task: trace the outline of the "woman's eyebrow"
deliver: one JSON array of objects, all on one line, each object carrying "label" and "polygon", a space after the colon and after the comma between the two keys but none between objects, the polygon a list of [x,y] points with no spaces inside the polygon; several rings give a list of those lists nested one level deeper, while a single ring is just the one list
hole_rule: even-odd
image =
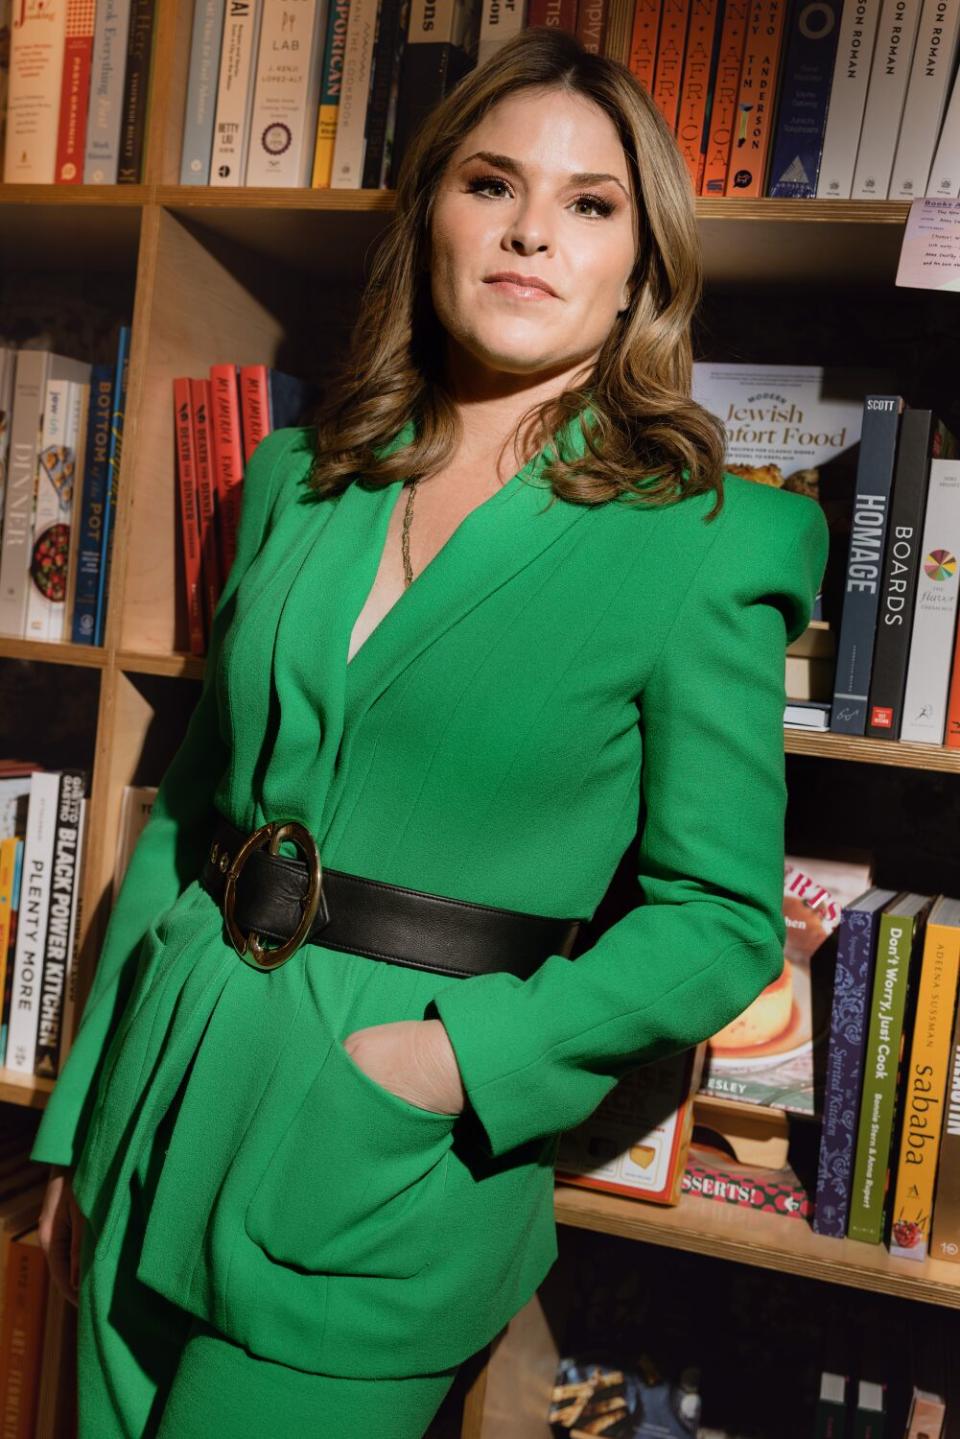
[{"label": "woman's eyebrow", "polygon": [[[476,158],[518,176],[522,175],[524,167],[521,162],[507,155],[484,150],[480,150],[464,158],[460,163],[460,168]],[[568,176],[569,182],[578,185],[588,185],[611,181],[617,184],[629,198],[628,191],[619,178],[612,174],[600,172],[580,172]]]}]

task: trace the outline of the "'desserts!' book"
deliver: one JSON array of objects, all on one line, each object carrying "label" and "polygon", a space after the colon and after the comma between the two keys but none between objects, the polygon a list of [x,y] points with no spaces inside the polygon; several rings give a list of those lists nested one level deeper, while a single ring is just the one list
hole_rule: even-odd
[{"label": "'desserts!' book", "polygon": [[783,970],[738,1017],[709,1039],[700,1092],[806,1115],[818,1115],[822,1105],[837,952],[837,931],[844,907],[862,895],[871,882],[871,866],[865,855],[835,853],[831,856],[785,856],[784,890],[785,945]]}]

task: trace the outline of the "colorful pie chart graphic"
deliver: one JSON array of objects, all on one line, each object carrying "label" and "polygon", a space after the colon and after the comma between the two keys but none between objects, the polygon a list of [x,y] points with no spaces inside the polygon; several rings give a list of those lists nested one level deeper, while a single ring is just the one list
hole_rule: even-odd
[{"label": "colorful pie chart graphic", "polygon": [[923,567],[927,576],[936,581],[942,581],[950,579],[955,573],[957,568],[957,559],[950,551],[942,549],[934,549],[924,560]]}]

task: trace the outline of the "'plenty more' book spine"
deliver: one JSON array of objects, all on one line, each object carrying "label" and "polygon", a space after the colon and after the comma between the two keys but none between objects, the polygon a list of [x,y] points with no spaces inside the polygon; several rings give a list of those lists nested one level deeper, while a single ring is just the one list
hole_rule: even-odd
[{"label": "'plenty more' book spine", "polygon": [[209,178],[225,8],[225,0],[196,0],[193,18],[193,29],[181,148],[180,183],[186,185],[204,185],[209,183]]},{"label": "'plenty more' book spine", "polygon": [[816,195],[833,69],[838,43],[842,0],[826,0],[814,7],[795,0],[788,22],[788,33],[767,192],[769,196],[788,198],[811,198]]},{"label": "'plenty more' book spine", "polygon": [[904,403],[902,397],[870,395],[865,399],[855,495],[852,517],[831,716],[831,732],[861,735],[865,732],[882,569],[899,425]]},{"label": "'plenty more' book spine", "polygon": [[816,194],[819,199],[850,199],[881,7],[881,0],[845,0],[830,92],[824,142]]},{"label": "'plenty more' book spine", "polygon": [[943,453],[953,453],[953,437],[929,410],[907,409],[902,416],[883,572],[882,593],[870,687],[866,733],[871,738],[895,740],[900,739],[903,700],[919,568],[919,550],[927,499],[931,458]]},{"label": "'plenty more' book spine", "polygon": [[33,1074],[35,1060],[39,1011],[38,998],[50,896],[51,876],[60,776],[57,771],[34,771],[32,775],[23,860],[5,1067],[21,1073]]},{"label": "'plenty more' book spine", "polygon": [[866,1038],[866,1019],[873,984],[880,916],[883,906],[895,898],[895,891],[873,889],[843,910],[839,929],[825,1085],[813,1229],[818,1233],[839,1238],[845,1235],[850,1199],[854,1150]]}]

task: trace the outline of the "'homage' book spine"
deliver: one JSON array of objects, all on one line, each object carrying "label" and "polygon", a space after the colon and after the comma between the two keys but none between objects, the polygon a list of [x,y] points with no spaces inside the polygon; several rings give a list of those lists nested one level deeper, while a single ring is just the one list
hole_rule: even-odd
[{"label": "'homage' book spine", "polygon": [[918,579],[921,538],[928,493],[931,459],[955,454],[955,439],[930,410],[907,409],[902,417],[884,563],[881,600],[870,689],[866,734],[872,738],[896,740],[900,738],[903,700]]},{"label": "'homage' book spine", "polygon": [[855,496],[851,524],[830,728],[833,732],[861,735],[865,732],[882,569],[899,425],[904,403],[901,396],[868,395],[865,399]]}]

